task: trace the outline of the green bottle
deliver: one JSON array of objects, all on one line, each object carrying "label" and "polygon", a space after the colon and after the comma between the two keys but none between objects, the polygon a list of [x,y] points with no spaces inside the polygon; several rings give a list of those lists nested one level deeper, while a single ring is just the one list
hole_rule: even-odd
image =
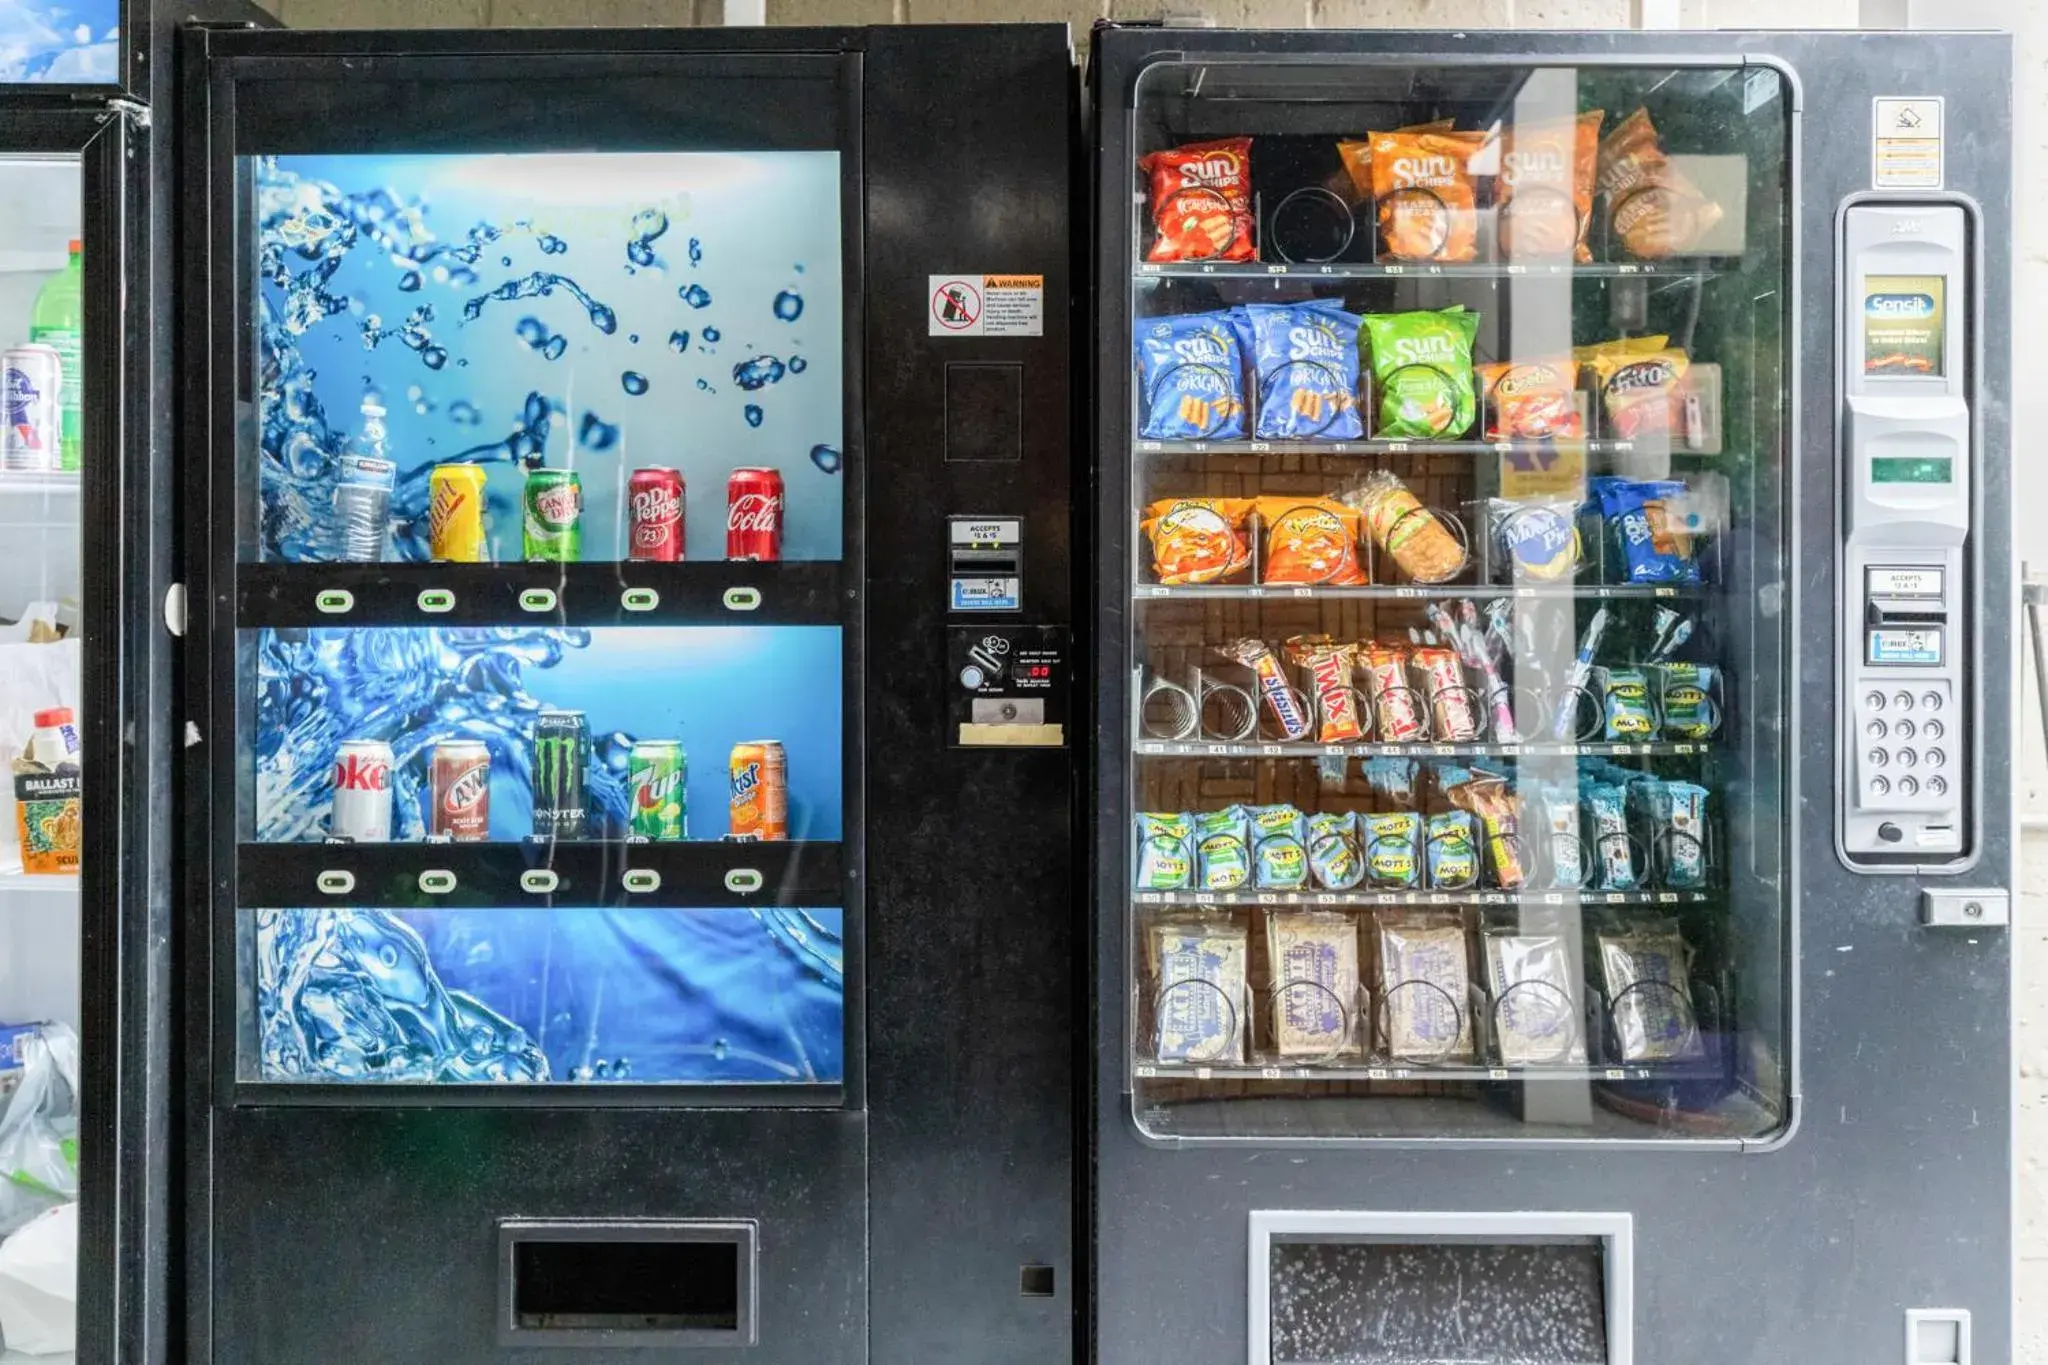
[{"label": "green bottle", "polygon": [[54,347],[61,359],[60,413],[61,417],[60,469],[74,472],[80,469],[83,383],[81,350],[83,329],[81,241],[71,240],[67,265],[44,284],[33,303],[29,342]]}]

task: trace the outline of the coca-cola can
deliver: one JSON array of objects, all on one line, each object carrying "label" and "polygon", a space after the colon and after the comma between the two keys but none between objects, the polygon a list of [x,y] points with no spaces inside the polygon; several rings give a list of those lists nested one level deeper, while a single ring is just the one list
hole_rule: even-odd
[{"label": "coca-cola can", "polygon": [[434,746],[430,772],[430,795],[432,806],[429,829],[429,838],[458,841],[486,841],[489,837],[489,799],[490,753],[484,742],[467,740],[442,740]]},{"label": "coca-cola can", "polygon": [[726,559],[731,560],[780,561],[785,487],[778,469],[766,467],[741,467],[733,470],[728,480],[728,501]]},{"label": "coca-cola can", "polygon": [[633,470],[628,484],[628,558],[634,560],[672,562],[686,559],[686,532],[684,512],[685,480],[674,468],[648,467]]},{"label": "coca-cola can", "polygon": [[331,839],[353,842],[388,842],[391,837],[393,798],[392,792],[394,755],[390,744],[380,740],[350,739],[339,745],[334,771],[334,792],[330,826]]}]

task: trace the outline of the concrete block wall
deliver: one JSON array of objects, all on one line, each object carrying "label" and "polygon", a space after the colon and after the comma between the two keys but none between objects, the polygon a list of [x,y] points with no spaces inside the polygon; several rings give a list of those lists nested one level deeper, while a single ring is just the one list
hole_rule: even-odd
[{"label": "concrete block wall", "polygon": [[[1044,20],[1068,22],[1080,43],[1097,18],[1143,18],[1162,14],[1205,14],[1221,26],[1293,27],[1592,28],[1629,26],[1638,0],[767,0],[768,22],[781,25]],[[2048,194],[2048,0],[1889,0],[1875,0],[1874,11],[1908,10],[1921,26],[2002,27],[2015,31],[2019,44],[2015,142],[2019,217],[2015,284],[2019,297],[2016,371],[2022,378],[2013,399],[2020,442],[2021,555],[2048,573],[2048,463],[2032,453],[2024,434],[2048,430],[2048,386],[2027,380],[2048,370]],[[2021,895],[2013,933],[2018,964],[2016,1010],[2020,1116],[2018,1190],[2020,1329],[2016,1361],[2048,1363],[2048,766],[2038,711],[2029,703],[2020,750],[2022,817],[2039,823],[2022,837]],[[274,0],[273,7],[287,24],[300,28],[589,26],[686,26],[720,22],[723,0]],[[1856,27],[1866,0],[1679,0],[1680,21],[1695,27]]]}]

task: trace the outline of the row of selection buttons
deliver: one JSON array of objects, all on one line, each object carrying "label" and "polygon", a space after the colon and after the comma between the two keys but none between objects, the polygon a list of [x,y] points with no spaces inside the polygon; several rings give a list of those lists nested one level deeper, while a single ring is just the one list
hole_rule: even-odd
[{"label": "row of selection buttons", "polygon": [[1917,700],[1912,692],[1902,689],[1889,697],[1881,691],[1873,690],[1867,694],[1864,700],[1867,709],[1874,713],[1883,712],[1889,708],[1901,713],[1913,712],[1917,706],[1929,712],[1939,711],[1944,707],[1946,699],[1941,692],[1930,690],[1921,695]]},{"label": "row of selection buttons", "polygon": [[1931,743],[1940,741],[1945,735],[1945,725],[1938,719],[1928,719],[1917,725],[1909,719],[1900,718],[1889,724],[1879,719],[1872,719],[1866,725],[1865,731],[1866,737],[1875,740],[1890,738],[1899,741],[1909,741],[1917,737]]}]

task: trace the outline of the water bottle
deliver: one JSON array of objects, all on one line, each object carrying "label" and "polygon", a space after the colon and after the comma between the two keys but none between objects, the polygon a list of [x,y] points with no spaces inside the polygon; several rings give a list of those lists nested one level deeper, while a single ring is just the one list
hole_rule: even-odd
[{"label": "water bottle", "polygon": [[30,343],[53,347],[59,354],[62,380],[58,392],[60,432],[58,469],[71,472],[79,471],[82,436],[82,372],[83,294],[81,241],[69,241],[67,266],[48,279],[34,299],[29,336]]},{"label": "water bottle", "polygon": [[338,535],[338,558],[345,562],[381,562],[388,530],[390,500],[395,486],[395,462],[386,457],[385,411],[378,393],[366,392],[361,406],[362,426],[356,449],[339,457],[337,486],[334,496]]}]

